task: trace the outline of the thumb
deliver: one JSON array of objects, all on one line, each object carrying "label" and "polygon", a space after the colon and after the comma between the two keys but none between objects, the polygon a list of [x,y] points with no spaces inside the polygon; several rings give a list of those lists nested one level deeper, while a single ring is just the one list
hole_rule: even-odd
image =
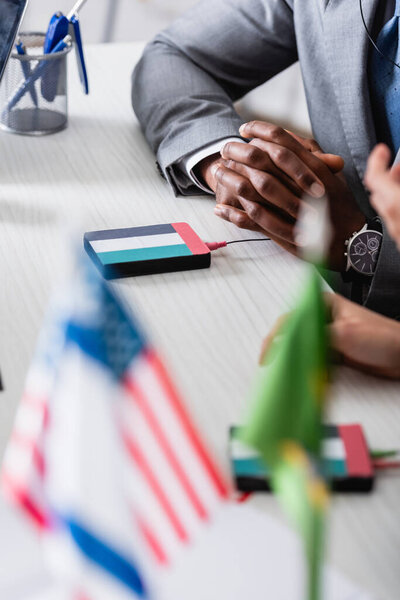
[{"label": "thumb", "polygon": [[323,161],[326,165],[333,173],[341,172],[344,166],[344,162],[343,158],[337,155],[333,154],[325,153],[318,151],[314,151],[313,154]]},{"label": "thumb", "polygon": [[394,180],[398,183],[400,183],[400,164],[395,164],[397,165],[393,166],[390,172]]},{"label": "thumb", "polygon": [[280,316],[275,323],[272,329],[268,335],[263,341],[261,350],[259,358],[259,364],[261,365],[266,364],[268,354],[277,340],[281,331],[283,325],[286,321],[290,314],[291,313],[287,313]]},{"label": "thumb", "polygon": [[289,130],[285,130],[304,147],[324,162],[333,173],[338,173],[343,169],[344,165],[344,160],[340,156],[332,154],[324,153],[322,149],[319,145],[315,139],[302,137]]}]

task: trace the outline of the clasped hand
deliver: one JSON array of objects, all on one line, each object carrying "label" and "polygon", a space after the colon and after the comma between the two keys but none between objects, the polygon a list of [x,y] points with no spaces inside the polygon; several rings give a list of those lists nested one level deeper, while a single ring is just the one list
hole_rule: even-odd
[{"label": "clasped hand", "polygon": [[302,197],[305,193],[316,198],[327,197],[333,229],[333,236],[328,259],[331,269],[340,270],[344,269],[344,243],[351,233],[361,228],[366,220],[358,208],[342,174],[343,160],[339,156],[323,153],[316,141],[302,138],[272,124],[260,121],[254,121],[241,126],[240,135],[251,140],[249,144],[230,142],[225,145],[219,157],[204,163],[201,174],[216,194],[215,214],[239,227],[263,233],[293,254],[298,255],[298,249],[294,237],[294,227],[303,202]]}]

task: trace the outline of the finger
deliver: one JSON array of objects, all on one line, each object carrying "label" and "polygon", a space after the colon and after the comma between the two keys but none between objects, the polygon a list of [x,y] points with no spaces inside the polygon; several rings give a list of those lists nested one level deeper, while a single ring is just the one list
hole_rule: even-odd
[{"label": "finger", "polygon": [[[398,227],[400,220],[400,207],[399,203],[400,191],[400,185],[392,179],[390,175],[388,174],[378,176],[376,184],[377,191],[373,190],[370,197],[370,202],[381,216],[385,219],[387,227],[395,229]],[[377,185],[378,179],[379,181],[379,185]]]},{"label": "finger", "polygon": [[256,140],[247,144],[243,144],[232,142],[227,143],[221,151],[221,155],[225,160],[225,166],[230,167],[229,162],[234,161],[238,163],[271,173],[281,181],[291,192],[300,197],[304,190],[299,186],[295,182],[291,177],[275,166],[268,153],[256,145]]},{"label": "finger", "polygon": [[338,155],[328,153],[324,153],[322,149],[316,140],[312,138],[307,138],[300,136],[289,130],[285,130],[305,148],[319,158],[328,166],[330,170],[334,173],[340,172],[344,167],[344,162],[343,158]]},{"label": "finger", "polygon": [[[293,151],[283,144],[281,145],[259,139],[253,139],[251,143],[246,146],[248,147],[257,146],[263,153],[268,155],[275,166],[279,171],[284,173],[292,179],[299,187],[302,191],[314,197],[319,198],[323,196],[326,191],[322,182],[299,156]],[[308,151],[303,149],[302,151],[309,156],[313,156]],[[246,163],[251,167],[251,163]]]},{"label": "finger", "polygon": [[215,215],[225,220],[234,224],[239,228],[264,233],[260,227],[248,216],[244,210],[224,204],[217,204],[214,209]]},{"label": "finger", "polygon": [[367,163],[367,167],[365,175],[365,182],[367,186],[372,190],[375,186],[376,180],[380,176],[385,174],[389,167],[390,158],[391,156],[389,148],[383,144],[378,144],[371,153],[368,159]]},{"label": "finger", "polygon": [[337,155],[333,154],[325,153],[318,151],[314,152],[314,154],[317,157],[328,166],[328,167],[333,173],[337,173],[343,170],[344,166],[344,162],[343,158]]},{"label": "finger", "polygon": [[316,140],[312,138],[306,138],[302,136],[298,135],[291,131],[286,129],[287,132],[302,145],[308,150],[311,152],[318,152],[323,153],[322,148],[321,148]]},{"label": "finger", "polygon": [[303,143],[299,141],[299,136],[294,136],[286,130],[272,123],[258,120],[254,120],[243,124],[239,129],[239,133],[244,137],[249,139],[254,138],[258,138],[267,141],[272,141],[276,143],[279,143],[290,138],[300,145]]},{"label": "finger", "polygon": [[395,241],[398,246],[400,245],[400,220],[399,191],[400,185],[389,181],[385,181],[385,193],[371,193],[370,200],[371,204],[384,219],[390,236]]},{"label": "finger", "polygon": [[272,232],[264,230],[253,221],[246,212],[227,205],[216,205],[214,212],[217,216],[225,220],[234,224],[240,228],[258,232],[268,236],[269,237],[283,248],[292,254],[297,255],[297,248],[294,244],[287,242],[279,238]]},{"label": "finger", "polygon": [[257,138],[266,142],[271,142],[279,146],[283,146],[297,155],[315,174],[320,179],[332,174],[324,162],[307,149],[291,135],[287,131],[280,127],[270,123],[261,121],[252,121],[243,125],[239,131],[244,137],[251,138]]},{"label": "finger", "polygon": [[344,166],[344,162],[343,158],[338,155],[333,154],[324,152],[316,140],[312,138],[305,138],[296,134],[290,130],[286,130],[289,134],[301,144],[305,148],[316,156],[326,164],[333,173],[337,173],[343,170]]},{"label": "finger", "polygon": [[259,195],[248,178],[244,175],[237,172],[221,164],[215,172],[215,177],[217,181],[225,190],[225,194],[233,198],[239,199],[242,197],[246,197],[255,202],[263,202],[263,198]]},{"label": "finger", "polygon": [[[252,214],[260,216],[262,222],[258,223],[262,228],[267,225],[274,228],[271,232],[276,238],[280,238],[293,244],[293,223],[291,216],[295,218],[299,210],[300,200],[289,192],[286,188],[271,176],[260,171],[253,170],[250,181],[247,177],[238,174],[230,169],[220,166],[215,175],[217,180],[227,191],[232,197],[236,196],[252,221],[254,221]],[[274,216],[273,209],[275,206],[281,209],[286,214],[281,216]],[[259,194],[256,185],[263,192],[269,192],[270,199]],[[270,207],[268,212],[265,207],[265,200],[270,200]],[[257,172],[262,178],[261,182],[257,181]],[[243,205],[245,200],[250,202],[247,206]],[[245,225],[246,229],[250,227]]]},{"label": "finger", "polygon": [[294,181],[301,190],[315,197],[321,197],[324,193],[324,186],[304,162],[293,152],[282,146],[258,140],[254,140],[249,144],[243,144],[232,142],[227,143],[221,151],[221,156],[225,159],[232,160],[253,168],[268,172],[278,177],[283,174],[287,176]]},{"label": "finger", "polygon": [[225,187],[218,182],[217,181],[216,186],[215,194],[216,204],[228,204],[232,206],[237,208],[242,209],[239,199],[236,194],[233,193]]},{"label": "finger", "polygon": [[344,162],[343,158],[337,155],[328,153],[324,153],[322,149],[316,140],[312,138],[305,138],[296,134],[289,130],[285,130],[301,144],[301,145],[323,161],[330,169],[334,173],[340,172],[344,167]]},{"label": "finger", "polygon": [[251,220],[263,230],[267,232],[276,239],[294,245],[294,224],[288,222],[283,218],[273,212],[268,208],[256,202],[251,201],[242,197],[240,200],[244,210]]},{"label": "finger", "polygon": [[262,170],[268,170],[272,169],[276,170],[268,154],[256,146],[250,143],[246,144],[233,142],[229,142],[221,149],[221,155],[224,160],[233,160],[253,167]]},{"label": "finger", "polygon": [[267,201],[271,208],[276,207],[283,215],[287,215],[290,219],[296,219],[302,204],[302,200],[288,189],[279,179],[268,173],[249,167],[231,160],[228,163],[230,170],[234,171],[247,179],[251,184],[258,195],[259,199],[249,197],[249,199],[265,205]]}]

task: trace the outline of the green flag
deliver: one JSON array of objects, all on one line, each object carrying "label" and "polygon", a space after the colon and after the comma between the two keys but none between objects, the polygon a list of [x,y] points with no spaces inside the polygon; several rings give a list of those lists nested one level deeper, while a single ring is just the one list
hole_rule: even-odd
[{"label": "green flag", "polygon": [[258,450],[271,471],[273,487],[287,511],[295,521],[303,536],[309,572],[309,600],[319,599],[319,577],[323,543],[323,526],[327,495],[325,483],[319,474],[322,428],[322,417],[328,381],[328,343],[326,327],[327,311],[323,296],[321,279],[314,268],[298,306],[283,325],[279,337],[267,359],[268,363],[262,367],[254,389],[254,403],[247,425],[241,429],[240,437],[247,444]]},{"label": "green flag", "polygon": [[321,570],[324,551],[324,530],[325,516],[328,503],[328,490],[324,480],[320,475],[309,455],[297,443],[287,442],[282,444],[281,451],[282,457],[273,470],[272,477],[272,485],[280,500],[285,510],[299,530],[303,539],[308,575],[308,600],[318,600],[321,596]]}]

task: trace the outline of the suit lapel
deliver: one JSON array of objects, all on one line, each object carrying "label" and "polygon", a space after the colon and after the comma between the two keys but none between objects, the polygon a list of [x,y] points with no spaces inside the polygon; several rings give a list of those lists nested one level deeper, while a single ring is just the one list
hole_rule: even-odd
[{"label": "suit lapel", "polygon": [[[347,142],[357,171],[362,180],[364,175],[366,158],[376,143],[376,137],[370,104],[368,85],[367,66],[369,47],[369,42],[362,23],[358,0],[331,0],[327,3],[323,0],[326,7],[323,17],[323,21],[326,49],[337,102],[341,116]],[[371,29],[379,0],[363,0],[363,11],[368,28]]]}]

